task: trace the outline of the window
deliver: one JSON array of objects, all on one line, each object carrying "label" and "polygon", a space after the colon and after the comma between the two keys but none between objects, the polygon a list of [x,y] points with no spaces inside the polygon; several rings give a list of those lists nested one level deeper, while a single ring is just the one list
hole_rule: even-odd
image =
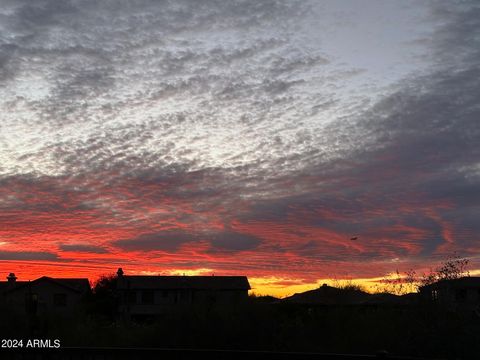
[{"label": "window", "polygon": [[142,298],[141,300],[142,304],[153,304],[154,302],[154,292],[150,290],[145,290],[143,291],[142,292]]},{"label": "window", "polygon": [[434,301],[438,300],[438,290],[432,290],[431,293],[432,300]]},{"label": "window", "polygon": [[67,304],[67,294],[63,293],[56,293],[58,294],[54,294],[53,303],[54,301],[54,306],[59,307],[65,307]]}]

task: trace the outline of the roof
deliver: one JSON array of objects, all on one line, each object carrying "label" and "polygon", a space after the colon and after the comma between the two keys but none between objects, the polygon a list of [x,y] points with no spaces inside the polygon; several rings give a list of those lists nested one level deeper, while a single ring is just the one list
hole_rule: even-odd
[{"label": "roof", "polygon": [[413,293],[400,296],[388,293],[382,293],[372,294],[356,289],[343,289],[324,285],[319,288],[301,293],[295,294],[282,300],[284,302],[301,304],[330,305],[403,305],[414,304],[417,298],[416,294]]},{"label": "roof", "polygon": [[371,295],[359,290],[349,289],[341,289],[325,285],[324,285],[319,288],[300,293],[297,293],[282,300],[286,302],[308,304],[328,305],[349,304],[357,304],[362,303],[368,299]]},{"label": "roof", "polygon": [[378,293],[376,294],[371,294],[370,297],[362,304],[371,305],[413,305],[417,303],[418,299],[418,293],[409,293],[401,295],[397,295],[389,293]]},{"label": "roof", "polygon": [[246,276],[123,276],[124,281],[117,281],[117,288],[122,289],[171,289],[169,290],[178,289],[214,290],[249,290],[250,286]]},{"label": "roof", "polygon": [[53,278],[44,276],[39,278],[32,281],[17,281],[13,284],[9,284],[8,282],[0,282],[0,291],[7,292],[11,292],[36,284],[46,281],[47,282],[53,283],[65,288],[74,292],[82,293],[90,290],[90,284],[87,278]]},{"label": "roof", "polygon": [[69,288],[75,291],[80,292],[88,291],[91,289],[90,286],[89,280],[86,278],[48,278],[49,280],[67,288]]},{"label": "roof", "polygon": [[444,287],[453,286],[472,287],[476,287],[474,288],[480,287],[480,277],[460,277],[462,278],[452,279],[447,279],[441,280],[431,284],[423,286],[422,287],[421,289],[428,289],[432,287]]}]

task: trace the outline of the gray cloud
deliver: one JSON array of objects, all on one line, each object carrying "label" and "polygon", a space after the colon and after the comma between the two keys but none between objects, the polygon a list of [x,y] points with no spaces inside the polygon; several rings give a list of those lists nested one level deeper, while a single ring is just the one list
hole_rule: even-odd
[{"label": "gray cloud", "polygon": [[156,233],[151,233],[143,234],[131,239],[123,239],[117,241],[113,244],[125,250],[144,251],[156,251],[175,252],[184,244],[195,241],[196,237],[195,235],[175,230],[170,231],[164,231]]},{"label": "gray cloud", "polygon": [[88,253],[99,254],[104,254],[109,252],[104,248],[99,246],[77,244],[59,244],[59,249],[63,251],[76,252]]},{"label": "gray cloud", "polygon": [[214,235],[210,241],[211,244],[215,251],[232,251],[236,252],[238,251],[253,250],[258,247],[261,243],[261,239],[257,237],[252,235],[239,233],[231,231],[227,231]]},{"label": "gray cloud", "polygon": [[22,251],[0,251],[0,260],[23,260],[27,261],[36,260],[40,260],[55,261],[59,259],[56,254],[48,252]]},{"label": "gray cloud", "polygon": [[166,230],[155,233],[142,234],[134,238],[115,241],[114,245],[126,250],[147,251],[156,251],[177,252],[182,245],[201,241],[205,241],[211,246],[208,252],[237,252],[255,249],[262,241],[258,238],[248,234],[244,234],[229,230],[217,232],[199,233],[189,232],[178,230]]},{"label": "gray cloud", "polygon": [[[478,168],[480,133],[478,122],[480,111],[477,100],[480,95],[479,71],[480,53],[473,44],[480,39],[480,18],[473,15],[480,10],[475,4],[470,11],[462,5],[458,8],[445,4],[449,11],[440,12],[437,8],[437,15],[442,14],[442,27],[434,40],[435,51],[451,60],[440,61],[438,67],[428,74],[403,81],[395,90],[357,118],[355,126],[349,129],[337,123],[335,129],[340,135],[345,132],[345,142],[350,138],[360,141],[363,148],[344,153],[343,159],[305,168],[292,182],[301,184],[307,174],[317,177],[318,181],[305,196],[291,196],[267,202],[258,202],[251,213],[245,213],[245,220],[285,221],[299,211],[321,215],[313,221],[315,225],[329,228],[338,232],[364,233],[368,236],[383,236],[387,239],[398,239],[398,244],[393,241],[378,248],[377,257],[382,256],[382,251],[411,242],[420,248],[419,256],[430,256],[450,241],[445,234],[450,232],[454,242],[452,246],[463,251],[471,251],[468,245],[476,241],[475,228],[471,220],[478,211],[477,200],[480,187]],[[418,234],[404,232],[402,229],[418,230]],[[382,229],[390,226],[391,230],[385,234]],[[449,54],[454,54],[456,61],[450,59]],[[465,36],[472,41],[464,41]]]},{"label": "gray cloud", "polygon": [[[7,102],[15,110],[25,109],[32,114],[27,121],[30,128],[36,129],[39,151],[32,151],[26,142],[12,143],[22,155],[22,168],[42,172],[54,171],[64,174],[106,171],[112,166],[143,167],[149,166],[162,167],[173,162],[195,168],[220,164],[236,159],[231,165],[247,163],[248,158],[255,156],[259,144],[265,146],[273,133],[283,128],[280,123],[269,131],[261,125],[262,120],[272,122],[289,107],[288,100],[298,102],[295,116],[302,116],[301,104],[313,101],[307,80],[312,69],[320,70],[328,62],[320,52],[292,44],[292,30],[296,23],[295,18],[304,15],[309,5],[301,2],[268,1],[260,5],[253,1],[192,3],[188,1],[157,4],[141,1],[132,6],[122,3],[69,2],[56,9],[55,2],[43,1],[33,5],[28,2],[6,5],[11,13],[6,30],[13,40],[5,45],[4,58],[21,65],[15,76],[39,85],[34,97],[22,90]],[[239,133],[248,140],[248,148],[221,150],[221,144],[231,142]],[[190,97],[188,108],[164,111],[163,101],[180,102]],[[249,135],[252,126],[262,129],[267,141]],[[255,120],[243,125],[237,118],[246,118],[244,112],[248,108]],[[4,128],[23,130],[22,126],[13,119]],[[290,96],[302,88],[306,96]],[[278,154],[288,150],[276,142]],[[82,132],[82,138],[75,135],[77,130]],[[280,20],[285,28],[277,28]],[[128,16],[123,12],[128,7]],[[143,115],[134,119],[139,112]]]}]

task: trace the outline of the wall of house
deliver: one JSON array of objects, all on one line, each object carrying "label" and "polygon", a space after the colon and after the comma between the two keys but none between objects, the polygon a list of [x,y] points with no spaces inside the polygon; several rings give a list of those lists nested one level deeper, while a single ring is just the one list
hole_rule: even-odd
[{"label": "wall of house", "polygon": [[431,286],[428,290],[423,292],[423,298],[438,305],[461,310],[462,308],[466,310],[474,308],[480,305],[480,287],[469,287],[453,284],[441,284],[441,286]]},{"label": "wall of house", "polygon": [[214,291],[210,290],[203,290],[194,292],[194,301],[196,302],[208,304],[234,304],[242,301],[248,299],[248,291],[244,290],[218,290]]},{"label": "wall of house", "polygon": [[74,314],[79,308],[82,299],[82,295],[66,288],[50,282],[38,282],[11,292],[5,297],[5,299],[8,305],[13,307],[19,312],[26,311],[27,307],[27,301],[31,301],[30,304],[34,309],[36,306],[36,312],[38,315],[55,313],[65,315]]},{"label": "wall of house", "polygon": [[174,290],[133,290],[123,291],[121,297],[120,312],[127,312],[133,314],[153,314],[167,311],[173,307],[198,306],[198,305],[213,306],[216,304],[226,305],[238,303],[248,298],[248,291],[244,290],[202,290],[180,289]]}]

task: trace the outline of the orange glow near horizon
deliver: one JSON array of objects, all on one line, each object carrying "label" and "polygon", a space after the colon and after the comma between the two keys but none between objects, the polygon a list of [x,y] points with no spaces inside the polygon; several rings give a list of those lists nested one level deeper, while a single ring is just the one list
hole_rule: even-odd
[{"label": "orange glow near horizon", "polygon": [[[281,298],[318,288],[323,284],[335,287],[342,287],[352,285],[358,286],[363,290],[372,293],[382,291],[381,281],[385,279],[392,279],[396,276],[392,273],[383,277],[361,278],[320,278],[312,281],[290,277],[272,276],[257,277],[253,276],[248,276],[251,287],[250,293],[259,296],[269,295]],[[15,273],[19,281],[33,280],[42,276],[65,278],[88,278],[92,285],[100,276],[114,274],[120,265],[116,267],[101,265],[95,267],[83,266],[79,263],[74,265],[70,264],[61,265],[49,263],[37,263],[13,261],[1,261],[0,266],[0,275],[4,275],[0,281],[5,281],[7,275],[11,272]],[[246,275],[241,273],[228,273],[216,272],[212,269],[205,268],[191,269],[166,269],[155,271],[147,271],[138,266],[122,267],[127,275],[176,275],[180,276],[215,275],[219,276],[226,275]],[[471,276],[480,276],[480,269],[468,271]]]}]

